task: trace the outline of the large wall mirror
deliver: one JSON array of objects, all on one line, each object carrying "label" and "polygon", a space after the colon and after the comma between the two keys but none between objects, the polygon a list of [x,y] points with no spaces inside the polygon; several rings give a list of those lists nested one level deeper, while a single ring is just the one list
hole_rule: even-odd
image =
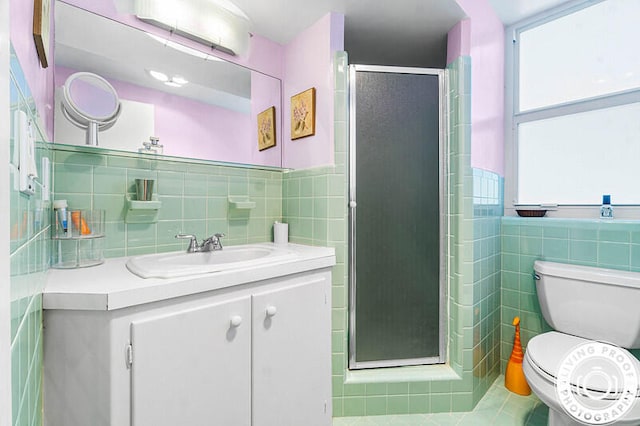
[{"label": "large wall mirror", "polygon": [[[207,53],[205,48],[197,50],[176,42],[176,37],[161,37],[61,1],[55,1],[55,85],[54,142],[63,144],[84,145],[86,131],[75,126],[65,118],[61,110],[63,87],[67,78],[77,72],[91,72],[104,78],[113,86],[122,104],[118,121],[110,128],[100,133],[99,146],[107,149],[149,153],[143,150],[152,137],[159,139],[163,155],[264,166],[282,167],[281,112],[282,107],[280,79],[225,61]],[[258,144],[259,133],[258,114],[275,106],[275,146],[265,149]]]}]

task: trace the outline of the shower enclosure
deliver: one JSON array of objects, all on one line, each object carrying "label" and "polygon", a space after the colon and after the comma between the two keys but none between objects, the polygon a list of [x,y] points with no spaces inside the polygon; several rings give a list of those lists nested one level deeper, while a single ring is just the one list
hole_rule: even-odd
[{"label": "shower enclosure", "polygon": [[444,70],[355,65],[350,65],[349,217],[349,369],[355,369],[445,363],[446,311],[445,297],[446,283],[446,184],[447,166],[445,144],[447,103],[445,74]]}]

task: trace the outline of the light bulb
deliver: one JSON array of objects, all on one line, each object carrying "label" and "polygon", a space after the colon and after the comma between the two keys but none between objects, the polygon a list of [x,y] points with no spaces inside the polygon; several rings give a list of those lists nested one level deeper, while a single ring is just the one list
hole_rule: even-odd
[{"label": "light bulb", "polygon": [[167,75],[163,73],[156,71],[152,70],[148,70],[148,73],[154,78],[162,82],[167,82],[169,79]]},{"label": "light bulb", "polygon": [[183,85],[188,83],[188,81],[181,76],[177,75],[175,76],[173,76],[170,81],[171,81],[180,85]]}]

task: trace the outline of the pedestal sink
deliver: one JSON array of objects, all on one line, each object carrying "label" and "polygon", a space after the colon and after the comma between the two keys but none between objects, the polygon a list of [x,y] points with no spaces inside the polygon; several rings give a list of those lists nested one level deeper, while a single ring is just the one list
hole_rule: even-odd
[{"label": "pedestal sink", "polygon": [[265,263],[289,260],[297,255],[289,249],[268,244],[250,244],[252,245],[228,246],[221,250],[195,253],[177,252],[165,253],[137,256],[129,259],[126,264],[127,268],[133,273],[143,278],[170,278],[216,272],[247,267]]}]

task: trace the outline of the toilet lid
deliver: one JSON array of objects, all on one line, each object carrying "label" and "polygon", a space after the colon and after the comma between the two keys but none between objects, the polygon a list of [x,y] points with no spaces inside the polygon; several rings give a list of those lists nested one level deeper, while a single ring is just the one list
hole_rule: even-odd
[{"label": "toilet lid", "polygon": [[[594,341],[582,338],[557,332],[548,332],[534,337],[529,342],[526,350],[529,358],[534,365],[556,381],[561,367],[567,368],[567,364],[563,364],[576,348],[581,345]],[[621,374],[618,365],[614,362],[603,362],[603,358],[593,357],[589,358],[585,357],[579,362],[584,362],[583,367],[588,377],[586,381],[580,384],[592,390],[605,393],[613,391],[612,386],[612,381],[606,379]],[[624,348],[616,348],[616,350],[623,352],[629,357],[634,364],[636,370],[640,375],[640,362]],[[622,391],[623,383],[616,387],[616,391]],[[587,374],[593,370],[593,374]],[[577,385],[572,381],[572,385]]]}]

